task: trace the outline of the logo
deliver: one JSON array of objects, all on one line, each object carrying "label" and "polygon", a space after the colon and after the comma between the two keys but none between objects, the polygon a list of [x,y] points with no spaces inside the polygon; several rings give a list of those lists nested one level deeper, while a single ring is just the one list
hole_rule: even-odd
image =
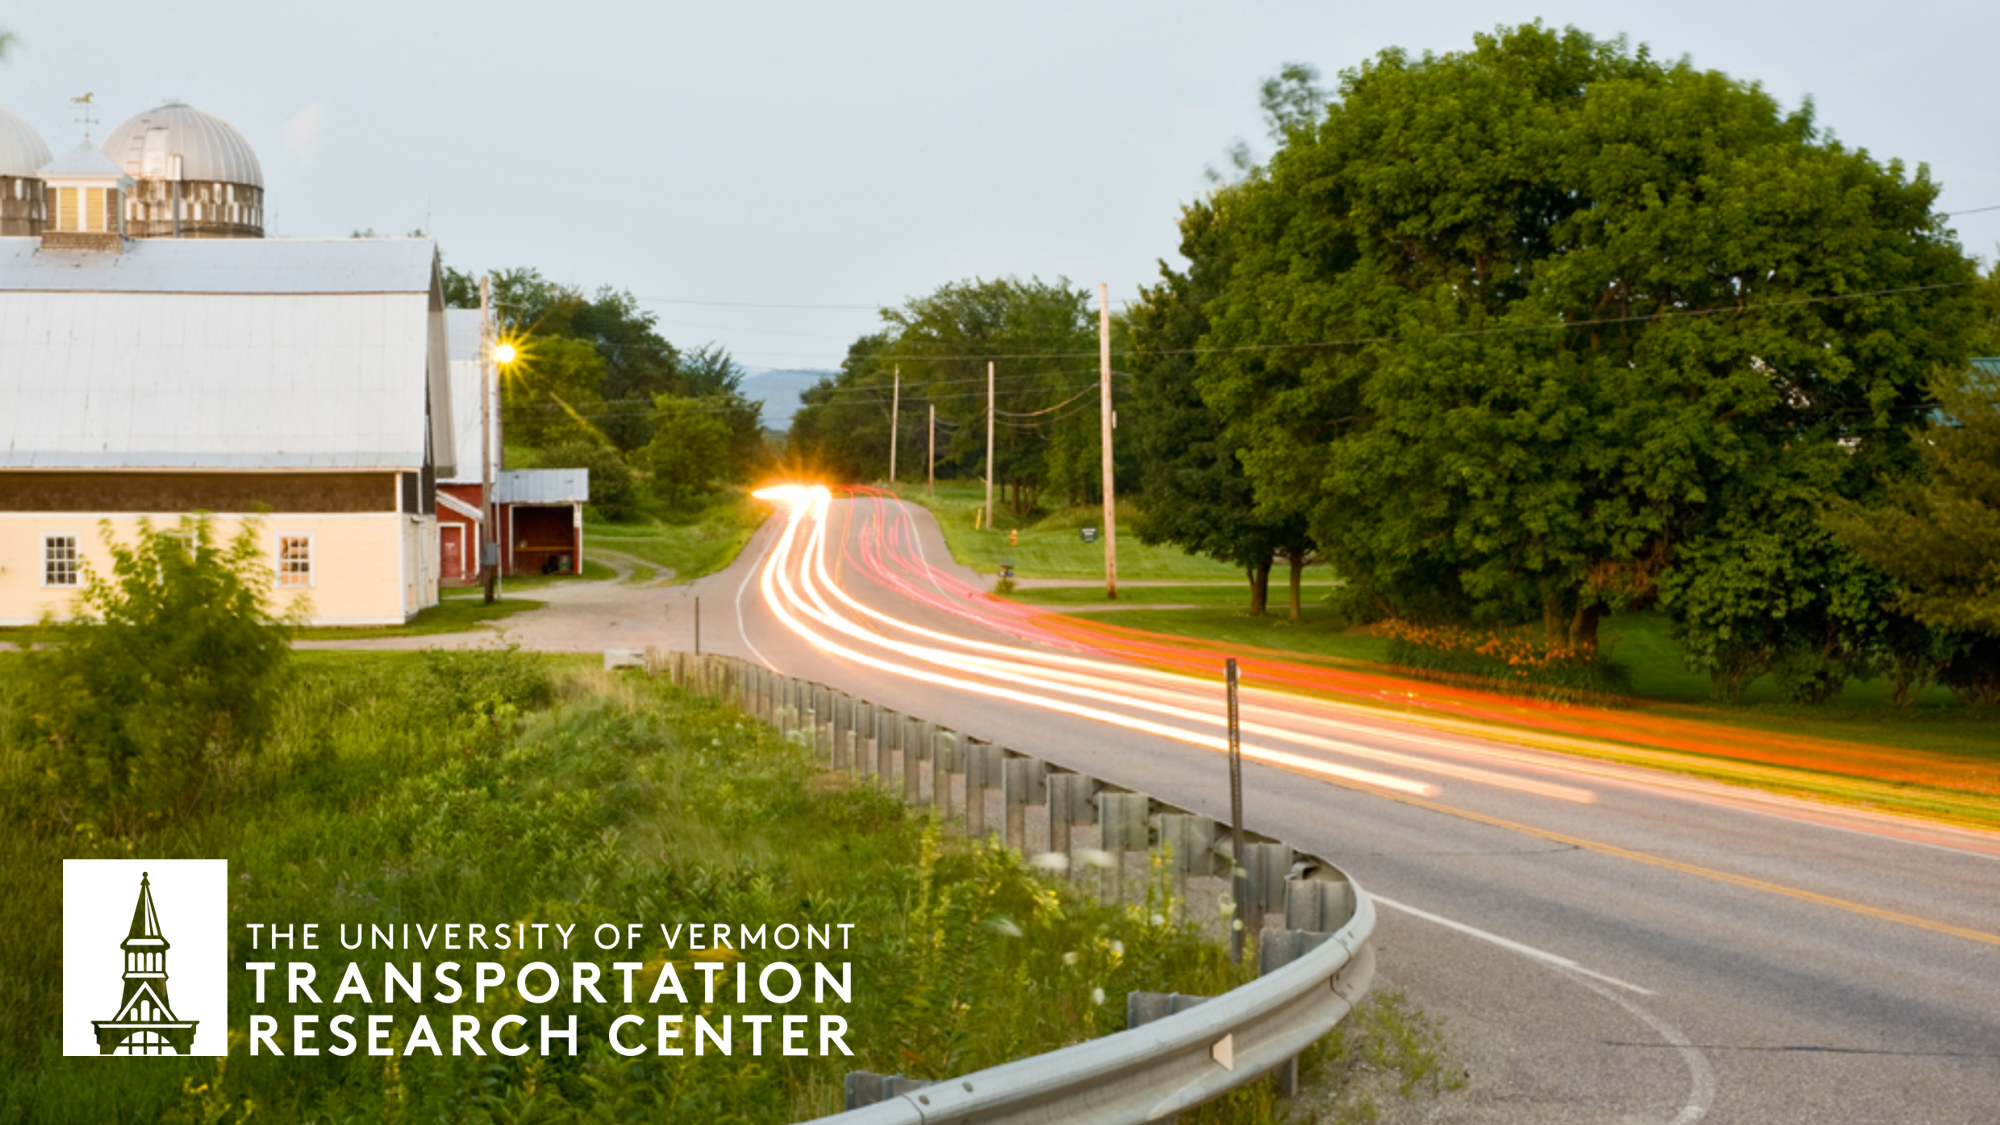
[{"label": "logo", "polygon": [[65,1055],[222,1055],[227,1053],[227,860],[64,860],[64,907],[63,1034]]}]

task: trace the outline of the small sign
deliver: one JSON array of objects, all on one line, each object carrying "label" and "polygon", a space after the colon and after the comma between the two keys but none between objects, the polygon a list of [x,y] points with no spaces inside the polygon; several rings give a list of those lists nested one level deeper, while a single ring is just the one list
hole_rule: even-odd
[{"label": "small sign", "polygon": [[1099,530],[1095,527],[1084,527],[1079,529],[1080,540],[1084,543],[1095,543],[1098,539]]}]

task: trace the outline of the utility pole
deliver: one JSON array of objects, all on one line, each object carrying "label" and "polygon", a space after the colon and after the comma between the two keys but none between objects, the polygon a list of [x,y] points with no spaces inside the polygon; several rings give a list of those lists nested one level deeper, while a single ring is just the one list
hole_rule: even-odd
[{"label": "utility pole", "polygon": [[898,364],[893,371],[891,444],[889,466],[889,482],[892,489],[896,481],[897,457],[897,443],[899,427],[900,380],[900,369]]},{"label": "utility pole", "polygon": [[1115,492],[1113,450],[1113,434],[1115,419],[1112,403],[1110,333],[1110,316],[1108,298],[1108,285],[1101,283],[1099,289],[1100,304],[1101,424],[1105,565],[1107,599],[1115,600],[1117,596]]},{"label": "utility pole", "polygon": [[[490,276],[480,278],[480,396],[482,425],[481,464],[482,482],[481,505],[483,526],[478,537],[477,549],[485,603],[495,602],[498,554],[497,522],[493,458],[494,440],[494,424],[492,394],[494,332],[491,319]],[[494,545],[489,552],[489,541]]]},{"label": "utility pole", "polygon": [[1225,662],[1232,836],[1232,879],[1231,958],[1240,963],[1244,948],[1244,935],[1242,927],[1243,904],[1248,895],[1243,817],[1239,698],[1239,671],[1237,661],[1231,657]]},{"label": "utility pole", "polygon": [[927,471],[927,496],[934,496],[935,464],[935,405],[933,401],[929,405]]},{"label": "utility pole", "polygon": [[985,489],[985,522],[988,529],[992,529],[994,521],[993,500],[994,430],[994,362],[989,359],[988,374],[987,451]]}]

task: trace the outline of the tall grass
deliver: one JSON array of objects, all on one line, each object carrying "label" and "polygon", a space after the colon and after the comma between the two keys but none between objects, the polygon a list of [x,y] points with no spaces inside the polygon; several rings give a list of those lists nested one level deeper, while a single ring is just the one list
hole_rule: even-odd
[{"label": "tall grass", "polygon": [[[0,842],[10,892],[0,900],[0,1122],[275,1121],[786,1121],[837,1110],[843,1072],[855,1068],[941,1079],[1122,1027],[1122,996],[1133,988],[1213,994],[1238,980],[1219,948],[1154,904],[1100,906],[1035,873],[999,844],[961,840],[877,790],[820,771],[808,754],[726,708],[639,677],[613,679],[572,661],[504,652],[314,655],[283,703],[274,738],[251,762],[226,801],[174,827],[132,837],[36,835],[13,806]],[[556,954],[555,959],[679,961],[681,978],[696,982],[693,959],[740,956],[755,970],[779,951],[670,952],[656,938],[652,922],[853,923],[853,1000],[825,1008],[847,1017],[854,1057],[802,1057],[734,1055],[620,1057],[600,1038],[612,1015],[648,1005],[528,1005],[509,991],[422,1011],[529,1017],[578,1015],[583,1038],[576,1057],[250,1056],[241,1035],[252,1009],[248,974],[237,971],[231,993],[232,1056],[226,1059],[66,1059],[59,1053],[61,862],[63,857],[227,857],[231,862],[231,965],[273,956],[250,950],[246,922],[319,922],[325,935],[342,924],[457,921],[550,923],[647,922],[650,947],[631,953]],[[408,1005],[348,1003],[314,1010],[395,1014],[399,1051],[417,1010]],[[752,991],[741,1005],[723,988],[705,1015],[782,1014]],[[319,980],[333,982],[353,954],[333,948],[278,956],[317,960]],[[19,746],[0,747],[0,782],[13,783],[24,763]],[[1258,1114],[1254,1098],[1208,1110],[1226,1121]],[[532,950],[464,955],[518,966],[539,956]]]}]

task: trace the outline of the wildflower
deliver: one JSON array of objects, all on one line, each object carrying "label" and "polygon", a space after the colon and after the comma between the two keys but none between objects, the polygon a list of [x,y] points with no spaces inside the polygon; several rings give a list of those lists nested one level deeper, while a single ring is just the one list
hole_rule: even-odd
[{"label": "wildflower", "polygon": [[1088,866],[1101,867],[1111,867],[1115,865],[1115,858],[1107,851],[1096,849],[1080,848],[1075,850],[1075,857],[1076,861]]},{"label": "wildflower", "polygon": [[1066,871],[1071,863],[1068,856],[1058,852],[1043,852],[1035,855],[1029,859],[1029,864],[1034,867],[1054,872]]},{"label": "wildflower", "polygon": [[1105,991],[1100,987],[1092,989],[1092,1000],[1094,1004],[1103,1005],[1105,998]]},{"label": "wildflower", "polygon": [[1065,952],[1062,956],[1062,961],[1065,966],[1073,966],[1080,962],[1082,958],[1082,954],[1078,951],[1073,950]]}]

